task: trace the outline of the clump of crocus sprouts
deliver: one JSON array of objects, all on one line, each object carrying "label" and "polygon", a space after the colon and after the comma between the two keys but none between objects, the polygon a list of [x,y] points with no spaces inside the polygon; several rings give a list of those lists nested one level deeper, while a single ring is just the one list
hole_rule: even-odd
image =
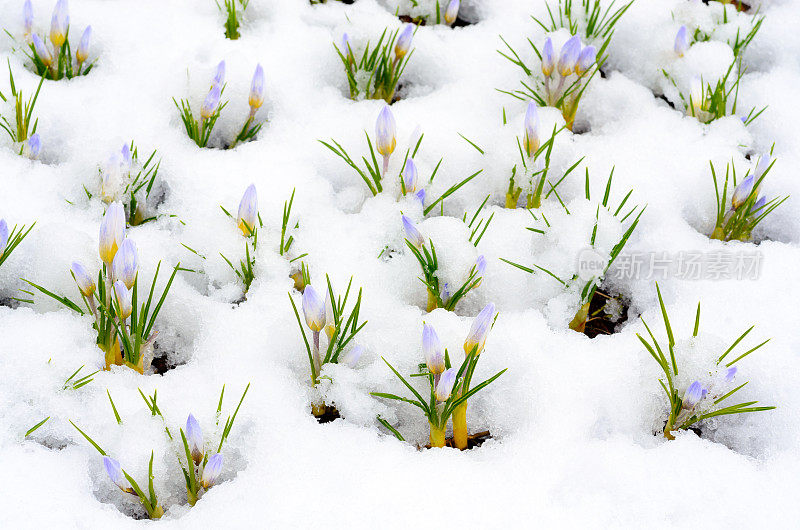
[{"label": "clump of crocus sprouts", "polygon": [[384,30],[373,49],[368,41],[359,60],[349,37],[345,32],[339,45],[333,44],[343,64],[348,82],[350,96],[352,100],[365,99],[383,99],[388,104],[392,104],[399,80],[413,53],[410,49],[415,29],[414,24],[407,24],[402,28],[387,34],[388,28]]},{"label": "clump of crocus sprouts", "polygon": [[411,0],[411,5],[398,7],[396,14],[401,16],[401,20],[408,20],[414,24],[420,25],[443,24],[451,26],[456,22],[460,6],[460,0],[436,0],[429,8],[426,6],[420,6],[416,0]]},{"label": "clump of crocus sprouts", "polygon": [[67,79],[88,74],[94,66],[94,61],[88,61],[92,30],[91,26],[87,26],[81,34],[77,47],[73,57],[72,48],[69,41],[70,20],[67,0],[58,0],[53,10],[49,33],[43,38],[33,31],[33,8],[30,0],[26,0],[23,6],[23,23],[24,37],[29,48],[28,56],[32,63],[34,71],[44,79],[56,80]]},{"label": "clump of crocus sprouts", "polygon": [[[207,147],[217,120],[227,103],[220,101],[226,86],[225,79],[226,65],[224,60],[217,65],[211,86],[200,108],[199,118],[195,118],[188,99],[181,99],[180,104],[173,97],[173,101],[178,109],[187,134],[199,147]],[[223,147],[230,149],[240,143],[252,140],[260,130],[266,120],[256,120],[256,115],[264,101],[264,72],[262,66],[258,64],[253,76],[248,100],[250,111],[242,127],[236,137],[228,141],[223,141]]]},{"label": "clump of crocus sprouts", "polygon": [[15,225],[10,231],[6,220],[0,217],[0,267],[6,261],[17,247],[31,231],[34,227],[35,223],[26,229],[25,225],[18,227]]},{"label": "clump of crocus sprouts", "polygon": [[[722,403],[745,386],[747,381],[737,386],[734,381],[738,373],[736,363],[766,344],[768,340],[763,342],[730,360],[731,353],[753,328],[752,326],[735,340],[730,347],[716,359],[717,371],[701,382],[695,379],[685,390],[677,387],[677,378],[679,373],[675,352],[675,338],[660,290],[657,285],[657,292],[661,311],[667,335],[667,348],[661,345],[643,319],[642,320],[650,340],[645,339],[640,334],[636,335],[664,372],[665,378],[658,381],[667,395],[669,403],[669,412],[663,432],[665,438],[672,440],[674,431],[687,429],[693,425],[706,419],[718,416],[772,410],[775,406],[755,406],[757,401],[744,402],[733,405],[726,405]],[[700,304],[698,304],[692,337],[698,337],[700,318]]]},{"label": "clump of crocus sprouts", "polygon": [[487,263],[484,256],[480,255],[467,273],[464,281],[455,289],[450,288],[447,283],[441,283],[438,275],[439,265],[434,242],[430,239],[426,240],[413,221],[406,215],[401,216],[406,244],[419,263],[423,274],[419,279],[427,288],[427,311],[432,311],[440,307],[452,312],[460,300],[471,291],[479,286],[485,273]]},{"label": "clump of crocus sprouts", "polygon": [[66,307],[82,315],[89,314],[93,320],[92,328],[97,332],[97,346],[104,352],[106,370],[113,365],[125,365],[141,373],[149,369],[153,354],[153,344],[157,334],[153,327],[181,264],[176,265],[160,296],[155,297],[155,290],[161,263],[157,266],[152,284],[148,290],[139,291],[139,258],[135,242],[126,236],[126,222],[124,208],[120,202],[114,202],[109,206],[101,223],[99,238],[99,255],[102,265],[95,275],[80,262],[73,262],[70,271],[77,285],[82,301],[82,305],[25,279],[34,289],[54,299]]},{"label": "clump of crocus sprouts", "polygon": [[[766,106],[759,109],[752,107],[747,114],[739,114],[737,109],[739,86],[741,79],[745,72],[740,59],[734,59],[724,75],[713,84],[706,81],[700,76],[695,76],[691,78],[688,95],[679,91],[679,96],[685,108],[685,114],[696,118],[702,123],[709,123],[715,120],[731,115],[738,115],[745,125],[749,125],[766,110]],[[665,73],[668,79],[677,86],[677,84],[669,74]]]},{"label": "clump of crocus sprouts", "polygon": [[[120,150],[112,153],[100,169],[100,199],[107,204],[121,201],[126,211],[127,222],[131,227],[155,220],[155,216],[147,216],[147,202],[157,177],[161,161],[154,161],[158,151],[154,150],[142,164],[139,160],[138,151],[134,141],[124,144]],[[87,189],[87,195],[92,196]]]},{"label": "clump of crocus sprouts", "polygon": [[[241,18],[249,3],[249,0],[224,0],[221,6],[218,0],[215,0],[219,9],[225,14],[225,37],[232,40],[237,40],[240,36],[239,28],[241,24]],[[241,7],[237,12],[237,3]]]},{"label": "clump of crocus sprouts", "polygon": [[[772,157],[772,149],[769,154],[763,154],[758,157],[754,167],[746,172],[743,178],[737,184],[736,166],[731,162],[726,167],[725,179],[721,190],[714,165],[710,162],[712,177],[714,183],[717,204],[715,227],[709,238],[727,241],[734,240],[749,241],[756,226],[768,215],[785,201],[789,196],[777,197],[768,200],[766,196],[761,193],[761,187],[764,179],[776,162]],[[729,182],[734,189],[729,201],[728,194]]]},{"label": "clump of crocus sprouts", "polygon": [[[600,46],[603,51],[608,46],[613,35],[615,25],[633,3],[633,0],[626,3],[618,4],[613,0],[609,3],[601,2],[601,0],[583,0],[577,5],[573,5],[573,0],[558,0],[558,6],[551,7],[550,2],[545,2],[548,18],[531,17],[545,32],[555,32],[561,29],[565,29],[572,35],[579,35],[587,42]],[[603,3],[607,4],[604,10]]]},{"label": "clump of crocus sprouts", "polygon": [[245,243],[245,257],[241,259],[237,268],[227,257],[220,253],[220,255],[244,284],[244,293],[247,293],[254,279],[255,256],[258,242],[258,228],[262,227],[258,206],[257,192],[254,184],[250,184],[245,191],[240,201],[236,217],[234,218],[225,208],[221,206],[222,211],[236,222],[237,227],[243,235]]},{"label": "clump of crocus sprouts", "polygon": [[[363,351],[360,346],[352,345],[348,347],[357,334],[368,322],[359,322],[362,294],[361,288],[348,315],[346,307],[352,285],[352,277],[343,296],[337,297],[330,279],[326,276],[327,285],[324,296],[307,280],[303,290],[301,307],[303,314],[302,320],[295,302],[290,292],[289,296],[307,352],[310,366],[312,387],[319,383],[321,370],[326,363],[346,364],[354,367]],[[312,413],[319,418],[324,414],[326,406],[324,402],[312,404]],[[303,321],[311,333],[311,343],[308,339]],[[327,345],[322,342],[323,333],[327,339]]]},{"label": "clump of crocus sprouts", "polygon": [[5,115],[0,114],[0,127],[8,134],[18,153],[31,159],[37,159],[41,151],[41,138],[37,132],[38,118],[33,120],[33,112],[44,78],[40,80],[35,92],[28,100],[24,102],[22,92],[17,88],[9,61],[8,65],[10,86],[8,97],[0,90],[0,98],[5,104],[12,100],[13,109],[13,116],[10,121]]},{"label": "clump of crocus sprouts", "polygon": [[[448,352],[443,346],[434,328],[427,324],[423,324],[422,347],[425,360],[424,370],[410,377],[427,377],[431,396],[426,400],[384,357],[384,361],[405,386],[409,389],[416,399],[410,399],[387,393],[373,392],[373,396],[411,403],[421,409],[427,418],[430,426],[430,447],[445,447],[448,420],[452,417],[454,446],[461,450],[468,449],[468,433],[466,415],[468,399],[495,380],[507,370],[505,369],[475,386],[471,386],[472,378],[484,346],[487,334],[493,325],[496,317],[494,304],[488,304],[475,319],[464,343],[465,359],[457,370],[451,364],[451,360]],[[398,438],[403,439],[393,430]]]}]

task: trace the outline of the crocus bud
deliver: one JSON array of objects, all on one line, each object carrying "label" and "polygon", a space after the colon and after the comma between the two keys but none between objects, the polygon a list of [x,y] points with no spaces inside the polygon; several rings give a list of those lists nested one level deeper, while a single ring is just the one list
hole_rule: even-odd
[{"label": "crocus bud", "polygon": [[132,288],[136,279],[138,270],[138,255],[136,246],[133,240],[126,238],[122,243],[112,262],[113,278],[122,282],[128,289]]},{"label": "crocus bud", "polygon": [[119,307],[119,311],[118,315],[120,319],[124,321],[126,319],[131,315],[133,310],[132,306],[131,293],[122,281],[116,280],[113,285],[115,299]]},{"label": "crocus bud", "polygon": [[495,305],[492,303],[488,303],[475,319],[472,325],[463,347],[466,354],[469,355],[475,348],[475,355],[479,355],[482,351],[489,331],[493,323],[495,314]]},{"label": "crocus bud", "polygon": [[772,163],[772,158],[769,154],[765,154],[760,156],[754,170],[754,174],[759,178],[769,169]]},{"label": "crocus bud", "polygon": [[545,41],[542,52],[542,72],[546,77],[550,77],[555,67],[555,57],[553,44],[552,40],[549,36]]},{"label": "crocus bud", "polygon": [[307,285],[303,292],[302,303],[302,307],[305,319],[308,326],[312,331],[317,332],[321,331],[325,325],[326,319],[326,309],[324,300],[318,294],[312,286]]},{"label": "crocus bud", "polygon": [[376,137],[376,146],[377,150],[381,155],[390,156],[396,147],[396,126],[394,117],[388,105],[385,105],[377,118],[375,127]]},{"label": "crocus bud", "polygon": [[540,146],[540,122],[536,104],[532,102],[529,102],[526,112],[524,125],[525,131],[524,140],[523,142],[526,153],[529,158],[534,156]]},{"label": "crocus bud", "polygon": [[219,84],[215,84],[208,93],[201,107],[201,119],[209,119],[213,113],[217,110],[220,101],[221,93],[221,87]]},{"label": "crocus bud", "polygon": [[426,196],[426,192],[424,188],[418,191],[415,195],[415,196],[420,202],[420,204],[424,207],[425,200]]},{"label": "crocus bud", "polygon": [[34,133],[26,140],[24,145],[23,152],[24,155],[32,160],[37,159],[41,151],[41,141],[40,137],[38,133]]},{"label": "crocus bud", "polygon": [[120,165],[127,171],[131,169],[133,161],[132,160],[132,156],[129,144],[124,143],[120,151],[121,155],[121,161]]},{"label": "crocus bud", "polygon": [[264,72],[261,65],[258,63],[252,79],[249,97],[249,105],[252,111],[261,107],[264,100]]},{"label": "crocus bud", "polygon": [[450,398],[456,379],[457,372],[455,368],[450,368],[443,372],[435,388],[435,396],[438,402],[442,402],[446,401]]},{"label": "crocus bud", "polygon": [[202,430],[196,418],[190,413],[186,422],[186,433],[185,433],[191,457],[196,466],[200,464],[204,456],[204,448]]},{"label": "crocus bud", "polygon": [[703,398],[704,394],[704,390],[702,386],[698,381],[694,381],[687,389],[685,393],[683,398],[682,403],[683,408],[687,409],[691,409],[695,407],[699,401]]},{"label": "crocus bud", "polygon": [[421,248],[425,243],[424,238],[421,233],[417,228],[413,221],[405,215],[402,215],[402,221],[405,234],[407,240],[413,245],[418,248]]},{"label": "crocus bud", "polygon": [[729,368],[726,371],[725,377],[725,381],[729,383],[733,381],[737,372],[737,367],[734,366]]},{"label": "crocus bud", "polygon": [[104,167],[101,173],[101,183],[100,190],[102,199],[107,203],[111,203],[118,200],[122,191],[122,176],[120,158],[117,153],[113,153],[109,158]]},{"label": "crocus bud", "polygon": [[433,374],[439,374],[445,371],[445,360],[443,348],[440,340],[434,328],[426,323],[423,327],[422,340],[422,348],[428,370]]},{"label": "crocus bud", "polygon": [[105,469],[112,482],[119,487],[122,491],[130,493],[135,493],[132,487],[126,485],[126,480],[120,466],[119,462],[114,459],[107,456],[103,456],[103,461]]},{"label": "crocus bud", "polygon": [[414,29],[414,25],[409,23],[405,25],[397,40],[395,47],[395,55],[398,60],[403,58],[408,52],[412,41]]},{"label": "crocus bud", "polygon": [[76,51],[76,59],[79,64],[83,63],[87,59],[91,37],[92,30],[91,26],[87,26],[84,31],[79,42],[79,45]]},{"label": "crocus bud", "polygon": [[682,25],[677,32],[674,43],[674,51],[678,56],[682,57],[689,48],[689,44],[687,30],[686,26]]},{"label": "crocus bud", "polygon": [[362,346],[356,345],[345,354],[339,358],[338,363],[343,364],[351,368],[355,368],[364,350]]},{"label": "crocus bud", "polygon": [[256,189],[254,184],[250,184],[243,195],[239,205],[237,217],[237,225],[242,232],[247,237],[253,235],[256,230],[256,224],[258,220],[258,202]]},{"label": "crocus bud", "polygon": [[752,192],[755,179],[753,174],[750,174],[735,188],[733,196],[731,200],[732,208],[737,209],[743,204],[744,204]]},{"label": "crocus bud", "polygon": [[403,185],[405,189],[405,193],[415,193],[418,183],[418,173],[417,168],[413,159],[409,157],[406,161],[402,174]]},{"label": "crocus bud", "polygon": [[59,49],[65,42],[69,24],[69,17],[67,0],[58,0],[54,9],[51,20],[50,39],[56,49]]},{"label": "crocus bud", "polygon": [[2,257],[6,249],[8,241],[9,236],[9,232],[7,223],[4,219],[0,219],[0,257]]},{"label": "crocus bud", "polygon": [[208,489],[215,483],[221,472],[223,464],[223,457],[219,452],[209,458],[203,470],[201,481],[203,488]]},{"label": "crocus bud", "polygon": [[45,66],[49,67],[52,63],[52,56],[44,43],[38,35],[34,34],[32,36],[32,40],[35,54],[41,61]]},{"label": "crocus bud", "polygon": [[26,0],[23,7],[23,20],[24,34],[29,35],[32,33],[33,11],[31,0]]},{"label": "crocus bud", "polygon": [[100,226],[99,245],[99,254],[102,261],[110,266],[117,251],[122,244],[125,233],[126,224],[124,208],[120,202],[113,202],[108,208]]},{"label": "crocus bud", "polygon": [[460,5],[459,0],[450,0],[450,1],[446,8],[444,15],[444,19],[446,24],[450,25],[454,23],[457,17]]},{"label": "crocus bud", "polygon": [[96,286],[91,276],[81,262],[73,262],[71,266],[71,272],[83,296],[90,298],[93,294],[95,292]]},{"label": "crocus bud", "polygon": [[597,51],[595,47],[590,45],[583,48],[578,58],[575,68],[575,73],[580,76],[584,75],[592,66],[596,61],[596,57]]},{"label": "crocus bud", "polygon": [[703,111],[704,101],[704,92],[702,82],[699,77],[696,76],[692,78],[690,86],[690,96],[691,102],[690,102],[694,115],[697,116],[702,109]]},{"label": "crocus bud", "polygon": [[[325,295],[325,323],[324,330],[329,340],[331,340],[336,330],[336,322],[332,299],[331,298],[331,291],[326,288]],[[334,298],[335,300],[335,293]]]},{"label": "crocus bud", "polygon": [[752,208],[753,213],[757,212],[763,208],[764,208],[767,202],[767,197],[762,195],[762,196],[757,199]]},{"label": "crocus bud", "polygon": [[353,63],[355,59],[354,59],[351,42],[349,36],[346,32],[342,34],[341,45],[341,51],[346,58],[349,63]]},{"label": "crocus bud", "polygon": [[476,260],[476,265],[475,263],[476,271],[476,276],[481,278],[484,274],[487,266],[487,262],[484,256],[480,255]]},{"label": "crocus bud", "polygon": [[221,87],[224,83],[225,79],[226,68],[226,64],[224,60],[223,60],[218,63],[215,72],[215,74],[212,80],[212,87],[217,86]]},{"label": "crocus bud", "polygon": [[562,46],[557,65],[557,70],[562,77],[566,77],[572,73],[576,65],[581,49],[581,42],[579,36],[573,36]]}]

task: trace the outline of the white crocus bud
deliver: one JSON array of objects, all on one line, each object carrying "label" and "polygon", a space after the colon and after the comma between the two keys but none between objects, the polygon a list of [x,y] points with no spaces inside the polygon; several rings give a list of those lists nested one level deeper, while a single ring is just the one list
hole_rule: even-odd
[{"label": "white crocus bud", "polygon": [[81,262],[73,262],[71,266],[71,271],[82,295],[88,298],[91,298],[96,289],[96,285],[91,276]]},{"label": "white crocus bud", "polygon": [[108,208],[100,226],[99,245],[99,254],[102,261],[108,265],[111,265],[112,261],[123,241],[125,234],[126,222],[124,208],[120,202],[113,202]]},{"label": "white crocus bud", "polygon": [[308,326],[313,332],[318,332],[322,330],[325,325],[326,319],[326,309],[324,300],[320,297],[316,291],[311,285],[307,285],[303,292],[302,303],[302,307],[305,319]]},{"label": "white crocus bud", "polygon": [[444,351],[440,340],[434,328],[426,323],[423,328],[422,341],[422,348],[428,370],[433,374],[439,374],[445,371],[445,360]]},{"label": "white crocus bud", "polygon": [[421,233],[411,219],[405,215],[402,215],[402,221],[405,234],[408,241],[417,248],[421,248],[425,244],[425,240]]},{"label": "white crocus bud", "polygon": [[438,382],[435,388],[435,396],[437,401],[444,402],[450,398],[456,379],[457,372],[455,368],[451,368],[446,370],[442,373]]},{"label": "white crocus bud", "polygon": [[237,225],[245,237],[249,237],[255,233],[257,227],[258,217],[258,203],[257,192],[254,184],[250,184],[244,193],[238,207],[237,220]]},{"label": "white crocus bud", "polygon": [[495,314],[495,305],[489,302],[474,320],[463,347],[466,354],[469,355],[475,349],[475,355],[479,355],[482,351],[489,331],[493,323]]},{"label": "white crocus bud", "polygon": [[131,293],[122,281],[116,280],[113,287],[115,299],[119,307],[118,317],[123,321],[127,319],[131,315],[133,310],[132,305]]},{"label": "white crocus bud", "polygon": [[130,290],[135,283],[138,271],[138,255],[135,243],[131,239],[126,238],[121,245],[112,262],[113,278],[122,282]]},{"label": "white crocus bud", "polygon": [[201,480],[201,484],[205,489],[209,489],[214,484],[221,473],[223,464],[223,456],[218,453],[209,458],[203,470]]},{"label": "white crocus bud", "polygon": [[196,466],[202,462],[204,455],[204,447],[202,430],[196,418],[190,413],[186,422],[186,433],[185,433],[191,457]]}]

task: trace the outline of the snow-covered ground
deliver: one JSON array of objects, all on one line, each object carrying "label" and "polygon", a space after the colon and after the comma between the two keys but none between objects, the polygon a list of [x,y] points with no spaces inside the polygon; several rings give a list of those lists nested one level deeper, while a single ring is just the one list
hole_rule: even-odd
[{"label": "snow-covered ground", "polygon": [[[528,211],[502,209],[527,104],[495,90],[516,88],[522,73],[498,53],[502,37],[519,49],[546,36],[529,16],[546,14],[544,2],[524,0],[463,0],[462,17],[477,23],[465,27],[425,26],[416,31],[402,99],[393,105],[400,153],[418,126],[425,135],[417,162],[424,176],[444,157],[429,198],[480,169],[484,171],[427,218],[412,199],[398,201],[395,187],[373,199],[358,176],[316,140],[334,138],[360,159],[383,102],[349,100],[342,64],[332,45],[345,31],[357,43],[402,25],[384,0],[309,5],[305,0],[250,0],[239,41],[224,38],[222,16],[212,0],[71,0],[70,14],[75,33],[92,24],[95,67],[86,77],[44,82],[36,107],[43,147],[39,162],[18,156],[5,137],[0,148],[0,218],[37,226],[0,269],[0,525],[4,528],[130,528],[153,524],[165,528],[519,528],[523,527],[738,528],[796,526],[800,513],[796,497],[800,482],[800,357],[794,304],[800,297],[800,216],[798,212],[800,152],[800,1],[762,1],[763,26],[744,56],[745,73],[739,91],[740,111],[770,105],[748,128],[735,115],[704,125],[656,97],[666,90],[662,67],[687,87],[692,73],[718,77],[733,58],[730,49],[717,41],[694,46],[681,60],[671,51],[679,25],[708,26],[712,5],[680,0],[637,0],[621,19],[608,51],[609,63],[583,96],[573,133],[560,133],[553,153],[554,165],[564,168],[583,156],[581,167],[558,188],[564,202],[575,207],[571,221],[552,196],[543,207],[554,228],[544,237],[524,229],[535,224]],[[99,189],[98,166],[131,138],[147,153],[157,148],[161,162],[159,220],[129,230],[140,251],[140,278],[149,282],[159,261],[200,271],[179,273],[158,321],[159,345],[175,368],[155,376],[116,366],[79,390],[62,390],[64,380],[82,364],[93,371],[104,365],[88,321],[37,293],[35,305],[8,303],[29,280],[77,298],[68,266],[79,259],[96,271],[98,229],[105,205],[83,191]],[[499,259],[569,268],[588,239],[595,211],[582,204],[585,167],[593,177],[593,198],[601,197],[606,176],[615,167],[612,196],[617,202],[632,188],[631,204],[648,205],[621,258],[677,260],[688,252],[714,259],[758,258],[758,277],[726,278],[705,269],[698,277],[658,271],[608,276],[604,287],[628,301],[628,318],[613,335],[591,338],[568,329],[576,298],[545,275],[528,275]],[[469,402],[470,429],[491,431],[492,439],[472,451],[416,449],[427,442],[428,423],[414,406],[372,398],[370,391],[405,393],[380,356],[408,375],[421,361],[421,322],[433,324],[450,352],[458,352],[475,315],[490,301],[500,311],[475,375],[479,381],[506,367],[505,374]],[[363,290],[362,319],[369,321],[356,340],[366,350],[355,368],[328,364],[322,389],[344,418],[321,425],[312,417],[308,359],[287,294],[293,290],[292,266],[278,251],[283,204],[295,189],[293,257],[305,252],[314,285],[327,273],[340,291],[350,278]],[[778,407],[771,411],[718,418],[669,442],[660,435],[668,410],[657,366],[638,339],[642,316],[665,342],[654,281],[658,281],[678,340],[682,378],[700,378],[704,367],[750,326],[743,348],[773,340],[738,364],[742,399]],[[773,144],[777,162],[763,186],[767,196],[793,196],[760,224],[752,243],[710,241],[716,207],[709,165],[749,167],[745,156],[768,151]],[[153,394],[174,433],[191,411],[211,438],[219,391],[226,384],[224,414],[230,413],[248,382],[252,384],[225,448],[225,466],[218,483],[190,510],[175,450],[138,393]],[[218,61],[227,61],[226,107],[218,124],[219,134],[234,134],[246,114],[250,77],[258,62],[266,72],[266,124],[256,139],[233,150],[201,149],[188,139],[171,98],[189,98],[198,109]],[[403,245],[401,210],[437,243],[445,279],[460,280],[480,253],[489,260],[485,280],[452,311],[426,312],[418,265]],[[241,304],[242,284],[218,254],[239,259],[243,237],[218,206],[233,211],[249,183],[257,187],[262,220],[255,281]],[[155,487],[166,513],[158,522],[138,521],[143,509],[109,480],[97,451],[69,424],[72,419],[143,484],[153,450]],[[22,55],[3,34],[0,63],[10,62],[17,84],[28,95],[39,82]],[[491,194],[482,216],[495,218],[476,250],[460,217],[476,208]],[[0,0],[0,26],[19,36],[22,22],[22,0]],[[34,0],[35,29],[46,33],[54,1]],[[689,344],[698,300],[703,302],[699,341]],[[379,414],[399,429],[408,442],[400,442],[375,421]],[[544,128],[563,122],[558,110],[541,110]],[[24,432],[48,415],[50,420],[26,439]],[[116,423],[106,392],[112,395],[123,424]],[[392,157],[390,172],[399,173],[403,155]],[[480,156],[458,133],[485,149]]]}]

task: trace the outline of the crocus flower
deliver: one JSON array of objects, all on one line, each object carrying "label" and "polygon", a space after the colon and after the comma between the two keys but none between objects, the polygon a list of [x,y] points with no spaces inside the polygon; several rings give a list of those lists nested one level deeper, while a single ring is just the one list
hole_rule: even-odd
[{"label": "crocus flower", "polygon": [[555,67],[555,55],[552,40],[549,36],[545,41],[542,52],[542,71],[545,76],[550,77]]},{"label": "crocus flower", "polygon": [[762,154],[759,158],[754,170],[755,175],[760,178],[770,167],[772,163],[772,157],[768,154]]},{"label": "crocus flower", "polygon": [[445,369],[445,361],[443,348],[440,340],[434,328],[426,323],[423,325],[422,342],[422,348],[428,370],[433,374],[441,374]]},{"label": "crocus flower", "polygon": [[[331,294],[331,289],[325,289],[325,323],[324,330],[329,339],[332,339],[333,335],[336,330],[336,320]],[[335,293],[333,298],[335,301]]]},{"label": "crocus flower", "polygon": [[687,389],[682,400],[683,408],[690,409],[694,408],[697,404],[704,396],[704,390],[702,386],[698,381],[694,381]]},{"label": "crocus flower", "polygon": [[120,151],[121,155],[121,166],[128,170],[132,167],[132,156],[129,144],[125,143],[122,147]]},{"label": "crocus flower", "polygon": [[557,70],[562,77],[566,77],[572,73],[576,65],[581,49],[581,43],[580,38],[576,35],[567,40],[561,49],[557,65]]},{"label": "crocus flower", "polygon": [[729,368],[726,371],[725,377],[725,381],[729,383],[733,381],[737,372],[737,367],[734,366]]},{"label": "crocus flower", "polygon": [[126,238],[122,243],[112,262],[112,268],[114,279],[122,282],[126,288],[131,289],[136,279],[138,271],[138,255],[136,246],[133,240]]},{"label": "crocus flower", "polygon": [[264,99],[264,72],[261,65],[258,63],[252,79],[249,97],[249,104],[252,113],[253,112],[262,106]]},{"label": "crocus flower", "polygon": [[118,315],[122,321],[126,320],[131,315],[133,310],[132,306],[131,293],[122,281],[118,280],[114,282],[113,288],[116,301],[119,307],[119,311]]},{"label": "crocus flower", "polygon": [[754,204],[752,210],[753,213],[757,212],[763,208],[765,207],[767,201],[766,196],[761,195]]},{"label": "crocus flower", "polygon": [[4,253],[7,246],[9,236],[9,232],[7,223],[4,219],[0,219],[0,258]]},{"label": "crocus flower", "polygon": [[445,22],[449,25],[454,23],[457,17],[460,5],[460,0],[450,0],[450,1],[446,8],[444,15]]},{"label": "crocus flower", "polygon": [[484,256],[480,255],[476,260],[476,265],[475,263],[476,271],[476,276],[481,277],[484,275],[487,266],[487,262]]},{"label": "crocus flower", "polygon": [[37,159],[41,151],[41,141],[40,137],[38,133],[34,133],[25,142],[23,150],[23,154],[27,157],[33,160]]},{"label": "crocus flower", "polygon": [[443,402],[448,400],[452,392],[456,379],[457,372],[455,368],[450,368],[443,372],[435,388],[435,396],[438,402]]},{"label": "crocus flower", "polygon": [[406,194],[407,193],[415,193],[418,183],[418,173],[417,168],[413,159],[409,157],[407,160],[402,173],[402,178]]},{"label": "crocus flower", "polygon": [[744,204],[752,192],[755,179],[753,174],[750,174],[735,188],[731,202],[733,209],[738,209],[743,204]]},{"label": "crocus flower", "polygon": [[343,364],[351,368],[355,368],[364,350],[361,345],[356,345],[345,354],[339,358],[338,363]]},{"label": "crocus flower", "polygon": [[702,109],[703,111],[704,101],[704,92],[702,82],[700,78],[695,75],[692,79],[690,86],[690,92],[691,106],[696,117]]},{"label": "crocus flower", "polygon": [[379,153],[385,157],[391,156],[396,146],[396,126],[394,117],[388,105],[385,105],[381,111],[376,121],[375,131],[376,133],[376,148]]},{"label": "crocus flower", "polygon": [[242,232],[247,237],[252,236],[256,229],[256,224],[258,220],[258,202],[256,189],[254,184],[250,184],[244,193],[240,201],[237,216],[237,225]]},{"label": "crocus flower", "polygon": [[106,264],[111,265],[112,261],[124,238],[126,225],[124,208],[120,202],[113,202],[108,208],[100,226],[99,245],[99,254],[101,258]]},{"label": "crocus flower", "polygon": [[48,67],[52,64],[53,59],[51,54],[44,43],[38,35],[34,34],[33,33],[32,38],[35,53],[44,65]]},{"label": "crocus flower", "polygon": [[540,141],[539,137],[540,129],[540,122],[536,104],[532,102],[529,102],[526,112],[524,124],[525,132],[523,144],[527,155],[530,159],[536,153],[540,146]]},{"label": "crocus flower", "polygon": [[575,73],[580,76],[584,75],[592,66],[596,61],[596,57],[597,51],[595,47],[590,45],[583,48],[579,56],[575,66]]},{"label": "crocus flower", "polygon": [[221,93],[221,87],[219,84],[215,84],[208,93],[201,107],[201,117],[208,120],[217,109],[220,101]]},{"label": "crocus flower", "polygon": [[79,42],[79,44],[75,54],[78,64],[82,63],[87,59],[91,37],[92,30],[91,26],[87,26],[84,31]]},{"label": "crocus flower", "polygon": [[402,215],[402,221],[405,234],[407,240],[413,245],[418,248],[421,248],[425,243],[424,238],[421,233],[411,219],[405,215]]},{"label": "crocus flower", "polygon": [[117,153],[113,153],[109,158],[101,174],[101,183],[100,190],[103,200],[109,204],[119,199],[120,194],[122,190],[122,178],[120,158]]},{"label": "crocus flower", "polygon": [[225,78],[226,68],[226,64],[224,60],[223,60],[218,63],[215,72],[215,74],[212,80],[212,87],[216,86],[220,86],[224,84]]},{"label": "crocus flower", "polygon": [[130,493],[135,493],[132,487],[126,485],[126,480],[120,466],[119,462],[114,459],[107,456],[103,456],[103,461],[105,469],[112,482],[119,487],[122,491]]},{"label": "crocus flower", "polygon": [[32,33],[33,11],[31,0],[26,0],[23,7],[23,20],[24,34],[29,35]]},{"label": "crocus flower", "polygon": [[82,295],[89,298],[95,293],[96,286],[91,276],[81,262],[73,262],[71,266],[71,271]]},{"label": "crocus flower", "polygon": [[56,49],[59,49],[65,42],[69,24],[69,17],[67,0],[58,0],[54,9],[51,20],[50,39]]},{"label": "crocus flower", "polygon": [[352,47],[349,36],[346,32],[342,34],[341,45],[342,51],[346,58],[349,64],[355,61],[353,54]]},{"label": "crocus flower", "polygon": [[223,457],[219,452],[210,457],[204,467],[201,479],[202,488],[209,489],[215,483],[221,472],[223,463]]},{"label": "crocus flower", "polygon": [[424,188],[418,191],[415,195],[415,197],[419,200],[421,205],[424,207],[424,204],[426,196],[426,192]]},{"label": "crocus flower", "polygon": [[678,56],[682,57],[689,48],[689,44],[686,25],[682,25],[677,32],[674,43],[674,51]]},{"label": "crocus flower", "polygon": [[196,465],[199,465],[203,458],[204,454],[203,434],[200,426],[195,417],[191,414],[189,414],[186,423],[186,438],[192,459]]},{"label": "crocus flower", "polygon": [[483,349],[489,331],[493,323],[495,314],[495,305],[492,303],[488,303],[474,320],[463,347],[466,354],[469,355],[475,348],[475,355],[480,355]]},{"label": "crocus flower", "polygon": [[324,300],[318,294],[312,286],[307,285],[303,292],[302,303],[302,307],[305,319],[308,326],[313,332],[318,332],[322,330],[325,325],[326,319],[326,309]]},{"label": "crocus flower", "polygon": [[397,40],[395,47],[395,55],[398,60],[402,59],[408,52],[412,41],[414,29],[414,25],[409,23],[404,28]]}]

